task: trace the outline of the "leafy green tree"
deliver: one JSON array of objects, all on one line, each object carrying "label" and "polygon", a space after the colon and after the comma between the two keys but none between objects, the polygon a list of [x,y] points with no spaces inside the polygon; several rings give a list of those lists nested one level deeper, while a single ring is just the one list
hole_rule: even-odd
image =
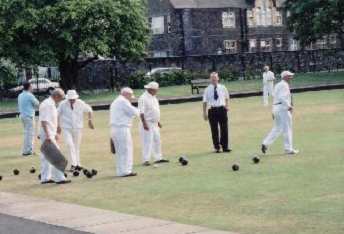
[{"label": "leafy green tree", "polygon": [[119,60],[124,62],[144,55],[149,33],[146,15],[146,6],[144,0],[0,0],[0,57],[8,58],[18,64],[24,66],[57,64],[60,70],[62,87],[66,89],[78,87],[78,72],[85,66],[96,59],[98,55],[109,57],[115,56]]},{"label": "leafy green tree", "polygon": [[286,7],[289,12],[288,23],[289,27],[291,31],[295,32],[297,40],[300,40],[302,47],[321,38],[324,36],[331,34],[337,34],[341,44],[341,47],[344,48],[344,0],[286,0]]}]

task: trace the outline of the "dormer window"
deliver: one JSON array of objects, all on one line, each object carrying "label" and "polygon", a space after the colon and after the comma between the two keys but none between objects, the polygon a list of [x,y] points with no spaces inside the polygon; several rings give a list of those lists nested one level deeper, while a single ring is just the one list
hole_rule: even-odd
[{"label": "dormer window", "polygon": [[234,11],[226,11],[222,13],[222,20],[223,28],[235,28],[236,21],[235,19],[235,15]]}]

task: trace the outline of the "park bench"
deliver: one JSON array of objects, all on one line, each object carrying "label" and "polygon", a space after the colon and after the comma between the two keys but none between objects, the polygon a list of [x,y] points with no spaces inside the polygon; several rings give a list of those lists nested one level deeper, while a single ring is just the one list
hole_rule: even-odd
[{"label": "park bench", "polygon": [[194,94],[194,90],[198,91],[197,92],[197,94],[200,94],[200,89],[202,89],[206,88],[209,84],[209,79],[197,79],[195,80],[191,80],[191,88],[192,94]]}]

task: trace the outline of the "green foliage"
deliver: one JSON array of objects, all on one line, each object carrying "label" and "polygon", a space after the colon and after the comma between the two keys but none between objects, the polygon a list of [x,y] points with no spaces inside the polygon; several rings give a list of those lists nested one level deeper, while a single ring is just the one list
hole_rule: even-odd
[{"label": "green foliage", "polygon": [[287,10],[290,12],[290,16],[288,18],[288,24],[291,31],[295,32],[297,40],[300,40],[302,46],[305,46],[312,42],[316,41],[324,36],[329,34],[336,33],[341,41],[342,48],[344,48],[344,0],[287,0],[286,3]]},{"label": "green foliage", "polygon": [[86,63],[78,64],[79,57],[92,57],[98,55],[109,57],[116,56],[117,59],[124,61],[138,58],[144,54],[149,32],[147,25],[145,3],[141,0],[66,0],[62,1],[52,0],[1,0],[0,5],[0,48],[7,48],[0,51],[0,56],[10,59],[21,65],[39,65],[56,64],[60,66],[61,76],[66,76],[71,73],[76,76],[81,67],[87,65]]},{"label": "green foliage", "polygon": [[0,61],[0,89],[6,89],[12,86],[16,85],[16,69],[13,63],[10,62],[2,59]]}]

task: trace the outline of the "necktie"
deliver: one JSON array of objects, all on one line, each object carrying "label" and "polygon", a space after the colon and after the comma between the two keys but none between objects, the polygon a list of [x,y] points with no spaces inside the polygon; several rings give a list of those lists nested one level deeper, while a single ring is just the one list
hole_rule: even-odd
[{"label": "necktie", "polygon": [[215,86],[214,89],[214,100],[217,101],[219,97],[218,94],[217,90],[217,86]]}]

